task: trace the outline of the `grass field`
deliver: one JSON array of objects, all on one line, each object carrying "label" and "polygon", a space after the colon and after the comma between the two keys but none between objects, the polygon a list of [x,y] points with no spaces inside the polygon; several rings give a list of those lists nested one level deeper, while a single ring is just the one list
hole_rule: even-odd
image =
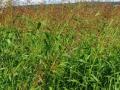
[{"label": "grass field", "polygon": [[120,6],[115,6],[108,4],[93,4],[81,3],[83,4],[50,5],[46,6],[44,5],[40,6],[26,7],[11,7],[4,9],[2,13],[0,13],[0,90],[120,90]]}]

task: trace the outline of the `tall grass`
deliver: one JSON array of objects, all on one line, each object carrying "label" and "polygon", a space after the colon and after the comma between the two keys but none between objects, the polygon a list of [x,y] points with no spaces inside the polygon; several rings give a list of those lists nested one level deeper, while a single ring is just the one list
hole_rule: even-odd
[{"label": "tall grass", "polygon": [[[48,21],[50,19],[31,19],[30,17],[23,15],[16,16],[15,21],[12,25],[1,25],[0,28],[0,86],[0,90],[63,90],[119,90],[120,88],[120,35],[120,27],[117,21],[114,21],[114,18],[109,20],[105,19],[99,19],[102,18],[98,15],[99,11],[94,18],[90,19],[90,18],[79,17],[79,15],[74,15],[68,14],[73,18],[66,21],[56,23],[54,20]],[[88,25],[95,24],[94,28]],[[74,24],[70,22],[75,22]],[[115,24],[117,24],[115,28]]]}]

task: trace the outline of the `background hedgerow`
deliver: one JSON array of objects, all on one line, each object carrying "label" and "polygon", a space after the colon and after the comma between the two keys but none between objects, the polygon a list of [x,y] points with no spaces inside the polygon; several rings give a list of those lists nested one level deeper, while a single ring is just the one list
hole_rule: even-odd
[{"label": "background hedgerow", "polygon": [[119,23],[120,19],[119,18],[120,14],[119,12],[120,8],[109,4],[72,4],[68,5],[54,5],[31,7],[14,7],[10,9],[5,9],[3,13],[0,14],[0,63],[0,90],[63,90],[108,90],[119,90],[120,86],[120,27]]}]

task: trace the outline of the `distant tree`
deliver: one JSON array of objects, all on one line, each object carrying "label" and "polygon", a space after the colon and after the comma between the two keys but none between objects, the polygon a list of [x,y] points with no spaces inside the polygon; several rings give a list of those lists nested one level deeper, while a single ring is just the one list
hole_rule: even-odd
[{"label": "distant tree", "polygon": [[31,2],[31,0],[27,0],[27,4],[30,4]]},{"label": "distant tree", "polygon": [[5,4],[5,0],[0,0],[0,8],[3,8]]},{"label": "distant tree", "polygon": [[5,7],[12,5],[12,0],[0,0],[0,7],[4,8]]}]

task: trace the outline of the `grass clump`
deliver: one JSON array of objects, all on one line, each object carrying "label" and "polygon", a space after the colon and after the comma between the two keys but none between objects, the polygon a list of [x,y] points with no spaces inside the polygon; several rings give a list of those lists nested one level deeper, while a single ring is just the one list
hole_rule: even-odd
[{"label": "grass clump", "polygon": [[80,19],[76,15],[74,19],[76,23],[72,26],[69,21],[70,20],[55,24],[53,20],[51,24],[49,21],[45,21],[45,19],[38,21],[31,20],[29,17],[24,16],[20,16],[20,21],[25,20],[24,24],[21,26],[0,25],[0,30],[0,85],[0,89],[3,90],[61,90],[102,90],[100,89],[107,90],[118,90],[120,87],[120,40],[119,42],[120,36],[120,28],[118,24],[115,28],[113,22],[105,19],[104,20],[100,20],[97,18],[96,28],[90,27],[92,28],[80,27],[82,26],[89,25],[90,19]]}]

